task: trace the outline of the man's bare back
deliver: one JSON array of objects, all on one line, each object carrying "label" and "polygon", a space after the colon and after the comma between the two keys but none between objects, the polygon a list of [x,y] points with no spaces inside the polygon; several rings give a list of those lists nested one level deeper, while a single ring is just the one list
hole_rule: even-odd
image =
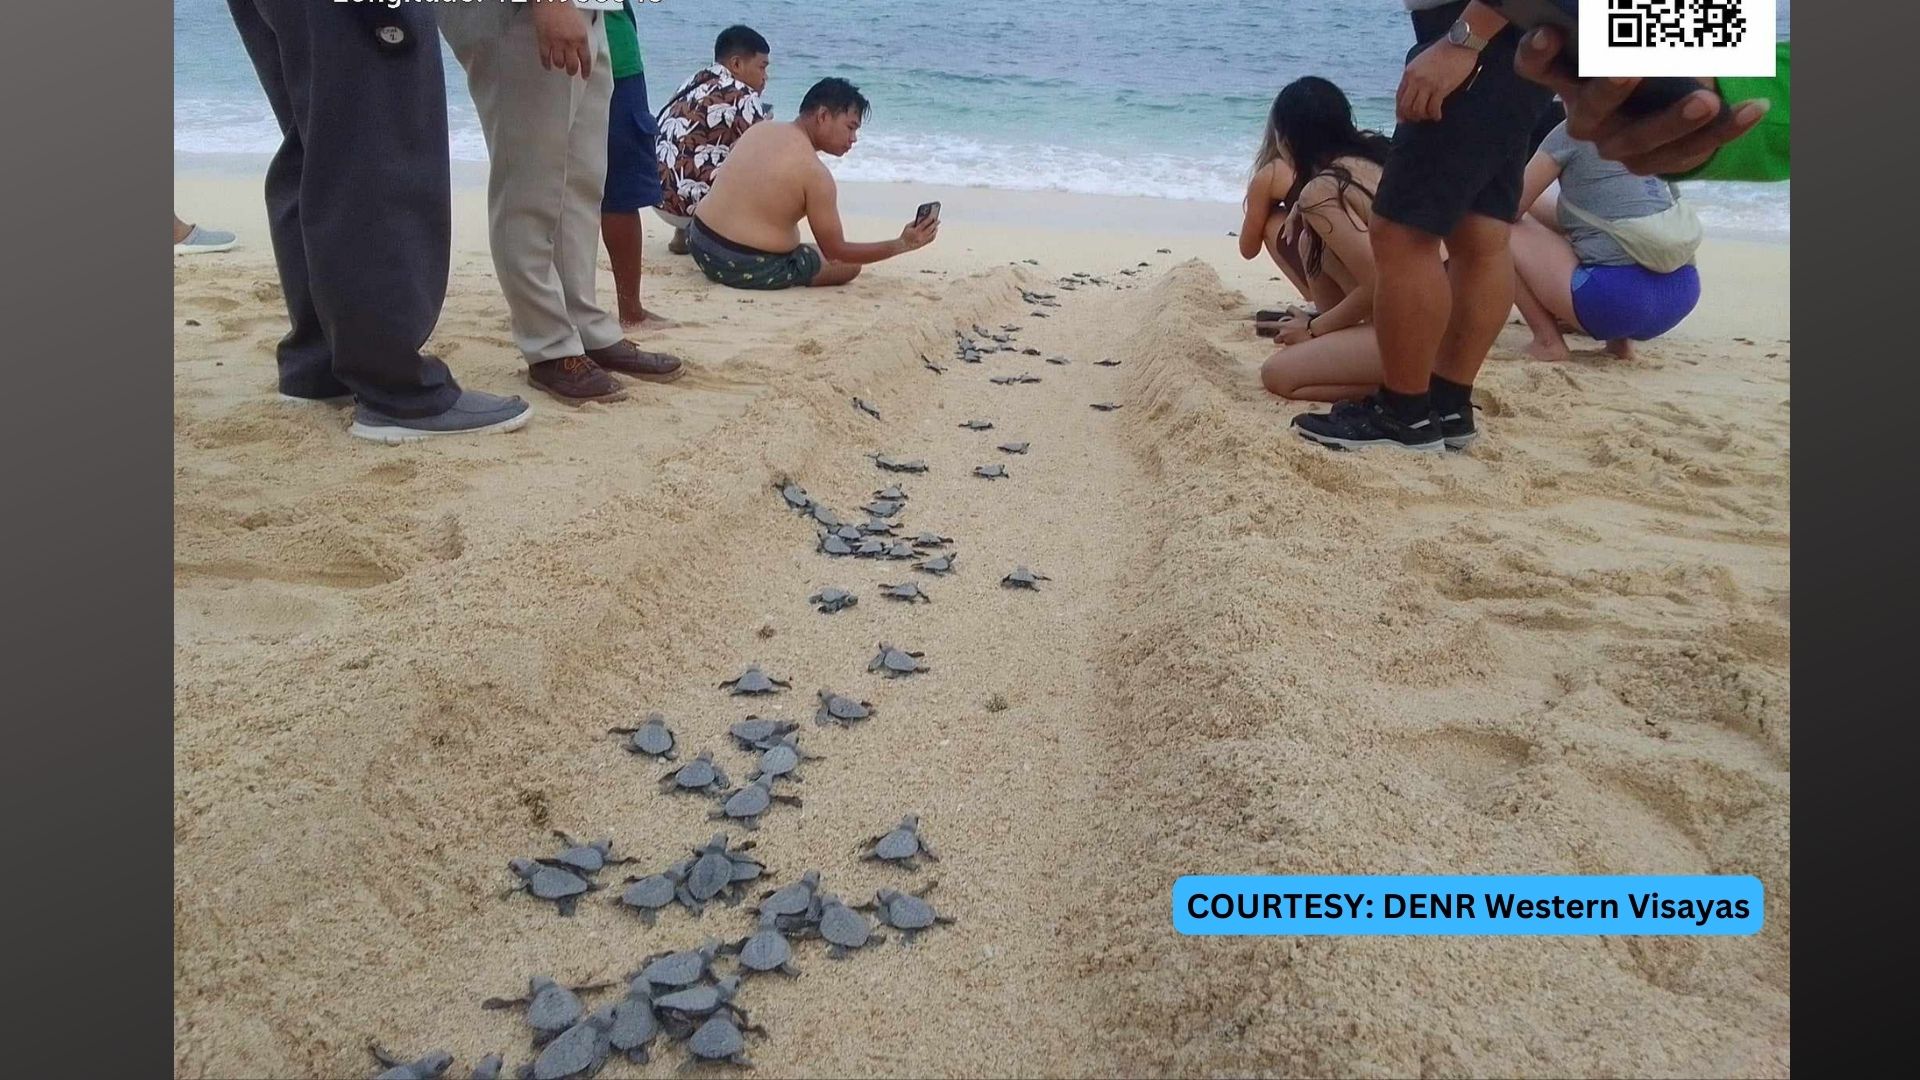
[{"label": "man's bare back", "polygon": [[809,214],[808,190],[831,178],[807,134],[793,122],[764,121],[747,130],[734,145],[725,163],[717,170],[711,191],[698,203],[697,218],[712,231],[736,243],[770,252],[789,252],[801,243],[798,223]]}]

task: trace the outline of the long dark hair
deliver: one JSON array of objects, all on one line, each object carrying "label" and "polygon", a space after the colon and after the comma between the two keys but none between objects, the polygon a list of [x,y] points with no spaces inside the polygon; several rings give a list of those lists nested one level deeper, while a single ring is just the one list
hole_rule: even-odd
[{"label": "long dark hair", "polygon": [[[1384,166],[1392,142],[1378,131],[1356,128],[1350,101],[1335,83],[1315,75],[1295,80],[1280,91],[1271,108],[1263,140],[1255,162],[1256,172],[1280,157],[1283,143],[1291,158],[1295,173],[1292,187],[1283,200],[1289,208],[1295,205],[1305,185],[1320,175],[1334,176],[1343,208],[1345,191],[1356,182],[1341,159],[1358,158]],[[1319,245],[1314,243],[1307,268],[1310,273],[1318,273]],[[1364,229],[1365,222],[1354,222]]]}]

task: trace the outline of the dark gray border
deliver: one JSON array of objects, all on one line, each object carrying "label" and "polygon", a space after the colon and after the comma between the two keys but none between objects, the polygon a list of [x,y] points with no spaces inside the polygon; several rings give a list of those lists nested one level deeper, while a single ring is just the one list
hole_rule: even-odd
[{"label": "dark gray border", "polygon": [[9,859],[17,877],[5,900],[9,966],[15,975],[8,1015],[13,1067],[42,1076],[102,1069],[123,1076],[171,1073],[171,307],[169,238],[164,231],[171,198],[170,4],[78,1],[8,5],[6,62],[0,69],[9,120],[6,435],[8,474],[5,716]]}]

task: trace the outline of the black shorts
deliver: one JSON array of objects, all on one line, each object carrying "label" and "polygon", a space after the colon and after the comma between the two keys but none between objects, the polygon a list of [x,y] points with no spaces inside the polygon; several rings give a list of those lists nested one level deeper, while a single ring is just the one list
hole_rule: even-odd
[{"label": "black shorts", "polygon": [[[1482,52],[1480,66],[1468,83],[1444,101],[1442,120],[1399,123],[1374,205],[1374,211],[1389,220],[1444,238],[1471,212],[1511,223],[1517,218],[1527,164],[1531,156],[1535,129],[1553,99],[1549,90],[1522,77],[1513,67],[1521,32],[1510,26],[1494,37]],[[1408,62],[1445,35],[1467,5],[1463,2],[1412,13],[1417,43],[1408,54]]]}]

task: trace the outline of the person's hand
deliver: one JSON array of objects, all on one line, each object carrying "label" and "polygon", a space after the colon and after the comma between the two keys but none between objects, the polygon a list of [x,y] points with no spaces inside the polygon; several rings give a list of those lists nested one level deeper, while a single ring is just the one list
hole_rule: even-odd
[{"label": "person's hand", "polygon": [[1637,78],[1579,79],[1557,63],[1565,40],[1556,28],[1542,27],[1526,36],[1516,58],[1516,69],[1525,77],[1555,91],[1566,105],[1568,135],[1594,144],[1602,157],[1618,162],[1640,176],[1680,175],[1700,167],[1721,147],[1750,132],[1768,113],[1771,104],[1763,99],[1736,105],[1729,122],[1718,122],[1721,104],[1714,80],[1701,80],[1703,88],[1655,115],[1633,120],[1617,110],[1640,82]]},{"label": "person's hand", "polygon": [[582,12],[569,1],[543,0],[532,5],[531,17],[534,22],[537,46],[543,68],[549,71],[564,71],[571,76],[587,79],[591,76],[593,56],[589,26]]},{"label": "person's hand", "polygon": [[1290,209],[1282,227],[1280,239],[1283,245],[1290,246],[1297,241],[1303,224],[1299,207],[1296,205]]},{"label": "person's hand", "polygon": [[1475,70],[1480,58],[1475,51],[1440,39],[1417,55],[1405,68],[1396,99],[1396,116],[1399,121],[1436,121],[1442,118],[1442,102],[1465,83]]},{"label": "person's hand", "polygon": [[1291,313],[1278,323],[1279,329],[1275,336],[1276,340],[1283,345],[1296,345],[1311,339],[1312,335],[1309,329],[1310,318],[1301,313]]},{"label": "person's hand", "polygon": [[911,224],[904,228],[899,237],[905,251],[913,251],[932,243],[937,236],[939,225],[939,218],[933,218],[923,223]]}]

